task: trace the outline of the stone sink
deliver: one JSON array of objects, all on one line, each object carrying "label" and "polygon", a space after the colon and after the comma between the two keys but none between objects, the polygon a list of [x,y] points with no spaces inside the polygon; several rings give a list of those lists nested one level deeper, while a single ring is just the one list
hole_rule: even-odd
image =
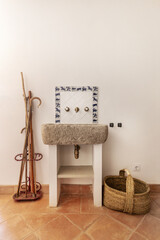
[{"label": "stone sink", "polygon": [[47,145],[73,145],[94,144],[100,144],[104,143],[107,139],[108,135],[108,127],[107,125],[99,124],[43,124],[41,127],[42,137],[43,143]]}]

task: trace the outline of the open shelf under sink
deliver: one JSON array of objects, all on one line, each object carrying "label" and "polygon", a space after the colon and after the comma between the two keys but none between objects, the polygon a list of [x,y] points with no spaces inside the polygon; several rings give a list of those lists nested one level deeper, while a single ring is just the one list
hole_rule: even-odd
[{"label": "open shelf under sink", "polygon": [[91,166],[61,166],[58,172],[58,178],[93,178],[94,174],[93,173],[93,167]]}]

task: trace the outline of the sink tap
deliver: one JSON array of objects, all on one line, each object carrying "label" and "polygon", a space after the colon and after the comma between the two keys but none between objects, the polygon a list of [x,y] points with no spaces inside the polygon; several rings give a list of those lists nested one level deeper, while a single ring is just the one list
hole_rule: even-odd
[{"label": "sink tap", "polygon": [[74,153],[75,159],[78,159],[79,158],[79,154],[80,146],[78,145],[74,145]]},{"label": "sink tap", "polygon": [[79,110],[79,108],[77,106],[75,109],[76,114]]}]

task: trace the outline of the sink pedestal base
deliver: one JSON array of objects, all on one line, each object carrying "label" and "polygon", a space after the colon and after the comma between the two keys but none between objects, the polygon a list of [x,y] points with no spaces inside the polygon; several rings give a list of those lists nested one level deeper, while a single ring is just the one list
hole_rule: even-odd
[{"label": "sink pedestal base", "polygon": [[93,169],[94,173],[93,184],[93,196],[94,206],[101,207],[102,205],[102,144],[96,144],[98,145],[93,145]]},{"label": "sink pedestal base", "polygon": [[[49,206],[52,207],[57,207],[59,199],[61,186],[61,178],[58,178],[58,173],[60,166],[59,162],[60,164],[58,153],[58,146],[56,145],[49,145]],[[102,205],[102,144],[96,144],[94,145],[93,146],[93,194],[94,206],[101,207]]]}]

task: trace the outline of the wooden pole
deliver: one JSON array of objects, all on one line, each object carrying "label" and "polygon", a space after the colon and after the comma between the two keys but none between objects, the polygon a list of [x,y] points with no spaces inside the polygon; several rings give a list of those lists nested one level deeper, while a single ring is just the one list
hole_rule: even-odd
[{"label": "wooden pole", "polygon": [[35,195],[35,191],[34,176],[34,156],[33,141],[32,123],[32,105],[31,101],[32,95],[30,90],[29,93],[29,103],[31,110],[30,126],[30,133],[28,137],[28,144],[29,160],[29,173],[30,185],[30,189],[33,194],[34,195]]},{"label": "wooden pole", "polygon": [[27,161],[27,150],[28,142],[29,128],[30,124],[31,112],[31,108],[30,106],[29,111],[28,121],[27,123],[26,132],[24,145],[23,152],[23,160],[22,160],[20,173],[18,186],[17,195],[18,196],[19,196],[20,190],[22,179],[24,168],[24,166]]},{"label": "wooden pole", "polygon": [[27,105],[27,99],[25,91],[24,81],[23,72],[21,72],[21,76],[22,84],[23,94],[25,106],[25,117],[26,115],[25,120],[26,120],[25,125],[27,125],[28,118]]},{"label": "wooden pole", "polygon": [[[25,166],[25,162],[27,167],[27,143],[26,139],[25,142],[23,152],[23,159],[21,163],[20,175],[19,180],[17,194],[19,196],[21,184],[23,175],[24,168]],[[28,134],[27,131],[28,118],[27,107],[27,99],[25,91],[24,81],[23,72],[21,72],[21,78],[22,84],[23,94],[25,106],[25,124],[26,134]]]}]

